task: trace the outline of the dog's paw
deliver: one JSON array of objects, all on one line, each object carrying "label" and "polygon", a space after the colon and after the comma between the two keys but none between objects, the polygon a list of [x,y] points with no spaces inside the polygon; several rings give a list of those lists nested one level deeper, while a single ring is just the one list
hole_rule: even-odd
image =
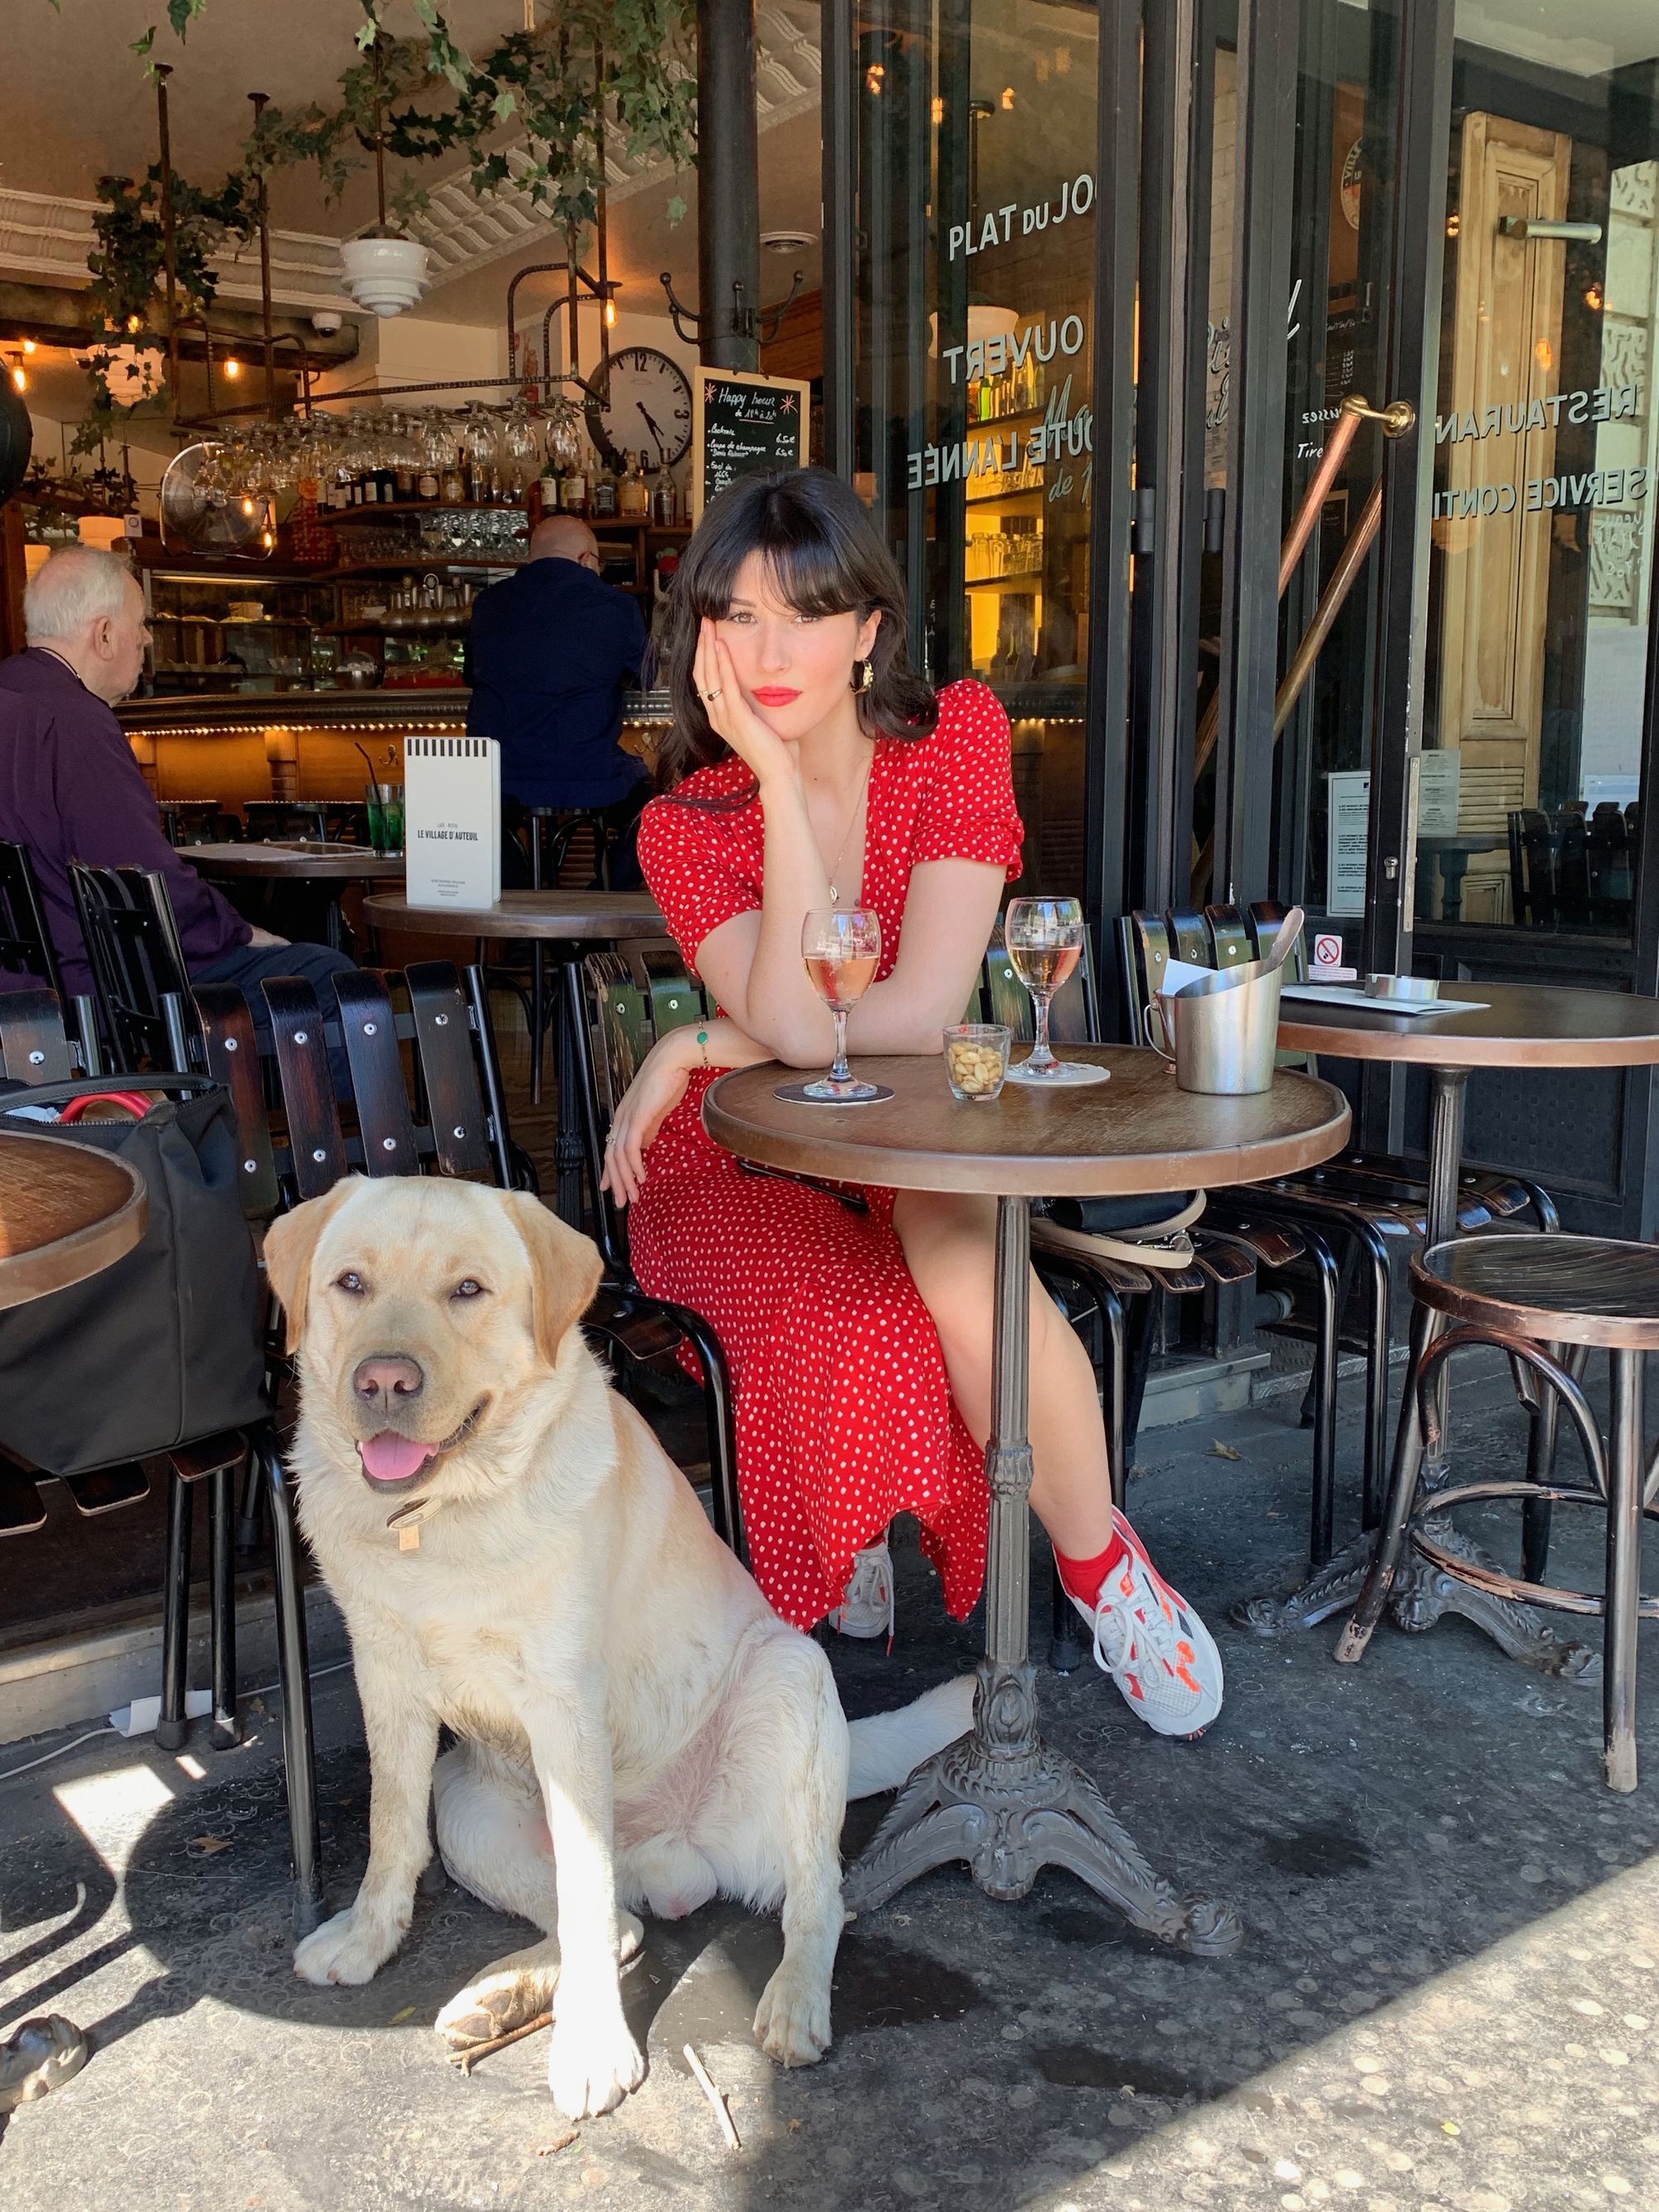
[{"label": "dog's paw", "polygon": [[831,2044],[830,1979],[828,1974],[811,1975],[795,1967],[786,1959],[776,1971],[761,1996],[753,2023],[755,2035],[769,2058],[787,2068],[815,2064]]},{"label": "dog's paw", "polygon": [[561,2111],[572,2120],[599,2115],[612,2109],[645,2078],[646,2063],[619,2009],[601,2022],[581,2015],[556,2017],[552,2031],[548,2073],[550,2091]]},{"label": "dog's paw", "polygon": [[299,1944],[295,1954],[295,1971],[301,1978],[314,1984],[359,1984],[368,1982],[396,1949],[409,1924],[409,1917],[371,1917],[355,1906],[324,1923]]},{"label": "dog's paw", "polygon": [[553,2008],[558,1978],[557,1956],[531,1954],[503,1960],[485,1970],[443,2006],[434,2022],[435,2031],[456,2051],[489,2040],[522,2026]]}]

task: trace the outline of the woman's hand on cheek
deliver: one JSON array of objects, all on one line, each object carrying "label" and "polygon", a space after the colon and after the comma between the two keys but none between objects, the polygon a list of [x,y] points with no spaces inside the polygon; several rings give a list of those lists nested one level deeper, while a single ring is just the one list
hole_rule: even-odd
[{"label": "woman's hand on cheek", "polygon": [[711,727],[751,769],[763,788],[797,774],[795,750],[775,733],[746,700],[729,648],[713,619],[703,618],[693,673]]}]

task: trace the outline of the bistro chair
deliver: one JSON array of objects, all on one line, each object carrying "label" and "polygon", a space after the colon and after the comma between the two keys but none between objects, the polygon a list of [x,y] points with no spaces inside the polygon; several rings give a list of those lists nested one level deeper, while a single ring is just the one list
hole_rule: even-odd
[{"label": "bistro chair", "polygon": [[222,807],[216,799],[200,800],[158,800],[165,836],[178,849],[197,844],[238,841],[241,835],[241,823],[235,813]]},{"label": "bistro chair", "polygon": [[187,968],[165,878],[158,871],[70,863],[68,872],[94,979],[98,1030],[102,1033],[107,1066],[130,1072],[150,1068],[173,1071],[200,1070],[204,1065]]},{"label": "bistro chair", "polygon": [[[604,890],[611,888],[610,855],[612,839],[602,813],[596,810],[568,810],[544,806],[521,806],[516,835],[532,890],[562,884],[568,866],[574,866],[585,886],[595,874]],[[548,990],[548,945],[538,938],[530,941],[527,974],[520,955],[492,963],[488,971],[491,986],[512,991],[523,1008],[530,1040],[532,1103],[542,1103],[546,1038],[554,1023],[562,1018],[562,989]]]},{"label": "bistro chair", "polygon": [[[1650,1245],[1559,1233],[1546,1238],[1510,1234],[1442,1243],[1424,1254],[1411,1267],[1415,1308],[1411,1369],[1384,1527],[1359,1601],[1338,1646],[1337,1658],[1350,1664],[1362,1658],[1410,1548],[1440,1577],[1522,1603],[1603,1619],[1603,1776],[1609,1789],[1628,1794],[1638,1782],[1634,1723],[1638,1621],[1659,1617],[1659,1599],[1639,1593],[1643,1522],[1659,1520],[1659,1460],[1650,1468],[1644,1426],[1644,1357],[1659,1349],[1659,1251]],[[1509,1358],[1523,1404],[1534,1413],[1541,1385],[1567,1407],[1584,1446],[1589,1481],[1566,1485],[1529,1470],[1524,1480],[1486,1480],[1437,1489],[1423,1501],[1430,1517],[1414,1522],[1423,1460],[1441,1458],[1439,1370],[1455,1352],[1476,1346],[1498,1349]],[[1606,1577],[1601,1594],[1547,1586],[1526,1567],[1515,1577],[1475,1560],[1450,1539],[1446,1515],[1456,1505],[1515,1498],[1528,1506],[1588,1505],[1606,1514]],[[1608,1351],[1611,1383],[1610,1431],[1603,1437],[1575,1370],[1595,1348]]]},{"label": "bistro chair", "polygon": [[85,1073],[101,1073],[95,1003],[91,994],[66,1001],[55,945],[51,936],[30,852],[23,843],[0,842],[0,970],[35,975],[60,1008],[70,1003],[75,1011],[67,1039],[68,1048]]},{"label": "bistro chair", "polygon": [[[1339,1341],[1365,1356],[1366,1386],[1362,1526],[1373,1528],[1380,1517],[1387,1467],[1389,1358],[1394,1322],[1390,1254],[1422,1243],[1427,1234],[1427,1189],[1423,1166],[1401,1158],[1354,1150],[1298,1176],[1243,1188],[1233,1195],[1260,1220],[1314,1227],[1335,1240],[1342,1259],[1338,1306],[1345,1310],[1356,1273],[1364,1287],[1363,1323],[1357,1335]],[[1224,968],[1261,957],[1286,914],[1281,904],[1263,902],[1248,910],[1212,906],[1199,912],[1130,913],[1116,927],[1131,1039],[1146,1043],[1146,1013],[1171,957],[1204,967]],[[1524,1178],[1469,1169],[1462,1176],[1458,1226],[1464,1232],[1530,1210],[1540,1231],[1555,1231],[1559,1222],[1549,1195]],[[1306,1334],[1305,1326],[1291,1316],[1274,1326],[1285,1335]],[[1291,970],[1299,981],[1306,973],[1300,945]]]},{"label": "bistro chair", "polygon": [[[1292,1310],[1298,1284],[1312,1290],[1313,1448],[1309,1552],[1314,1565],[1323,1565],[1332,1548],[1335,1461],[1337,1275],[1330,1253],[1316,1229],[1263,1217],[1244,1188],[1236,1193],[1202,1193],[1097,1201],[1048,1201],[1032,1221],[1033,1261],[1052,1291],[1066,1277],[1079,1284],[1097,1306],[1104,1328],[1109,1365],[1101,1374],[1115,1504],[1123,1509],[1158,1315],[1165,1299],[1210,1295],[1265,1273],[1277,1278]],[[1085,957],[1050,1005],[1050,1034],[1056,1045],[1100,1041],[1093,962],[1085,943]],[[988,1019],[1006,1024],[1022,1040],[1033,1035],[1032,1002],[1016,975],[999,934],[986,957],[982,986]],[[1075,1615],[1055,1569],[1052,1579],[1052,1663],[1062,1672],[1080,1662]],[[1167,1236],[1163,1228],[1188,1210],[1195,1198],[1203,1218]],[[1133,1325],[1124,1311],[1133,1300]]]},{"label": "bistro chair", "polygon": [[247,801],[244,806],[246,837],[252,842],[295,840],[368,843],[368,810],[362,802],[325,801]]}]

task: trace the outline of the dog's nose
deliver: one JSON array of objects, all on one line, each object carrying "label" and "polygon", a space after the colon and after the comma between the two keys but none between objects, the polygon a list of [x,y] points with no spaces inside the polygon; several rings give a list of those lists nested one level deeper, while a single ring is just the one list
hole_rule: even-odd
[{"label": "dog's nose", "polygon": [[424,1375],[417,1362],[403,1355],[375,1354],[364,1358],[358,1365],[353,1377],[354,1389],[362,1401],[389,1413],[396,1403],[417,1396],[424,1387]]}]

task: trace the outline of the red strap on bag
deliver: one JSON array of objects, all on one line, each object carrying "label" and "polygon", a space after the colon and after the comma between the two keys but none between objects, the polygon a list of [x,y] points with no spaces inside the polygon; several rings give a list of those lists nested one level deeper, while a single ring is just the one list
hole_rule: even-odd
[{"label": "red strap on bag", "polygon": [[133,1115],[135,1119],[142,1120],[150,1109],[151,1098],[146,1094],[130,1091],[84,1095],[70,1101],[63,1109],[59,1116],[60,1125],[69,1125],[81,1119],[88,1108],[94,1103],[112,1103],[121,1107]]}]

